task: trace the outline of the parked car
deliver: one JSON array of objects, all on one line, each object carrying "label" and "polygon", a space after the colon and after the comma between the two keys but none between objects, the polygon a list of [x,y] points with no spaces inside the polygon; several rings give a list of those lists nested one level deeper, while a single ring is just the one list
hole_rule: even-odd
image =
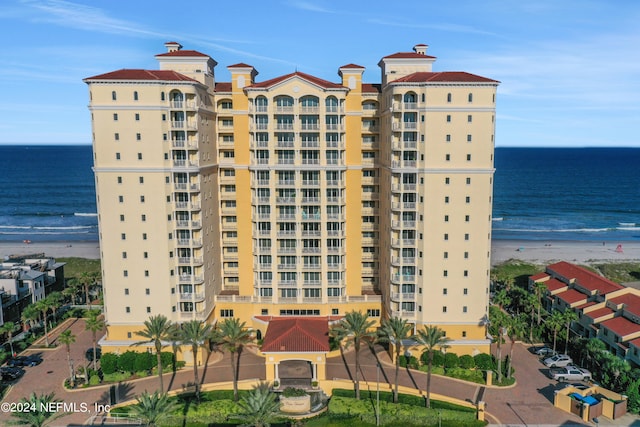
[{"label": "parked car", "polygon": [[545,366],[553,368],[556,367],[563,367],[572,364],[573,362],[572,358],[565,354],[559,354],[546,359],[545,358],[543,362]]},{"label": "parked car", "polygon": [[592,378],[591,372],[585,369],[573,365],[569,365],[562,368],[554,368],[549,371],[549,377],[558,381],[588,381]]},{"label": "parked car", "polygon": [[0,368],[0,375],[3,381],[13,381],[21,377],[25,372],[22,368],[4,366]]},{"label": "parked car", "polygon": [[9,367],[34,366],[39,365],[43,361],[41,357],[37,355],[30,355],[28,356],[17,356],[12,358],[7,361],[7,366]]},{"label": "parked car", "polygon": [[[91,362],[94,360],[93,348],[90,348],[86,350],[85,355],[87,360]],[[101,349],[100,347],[96,347],[95,358],[96,360],[100,360],[101,356]]]},{"label": "parked car", "polygon": [[556,353],[552,348],[545,346],[533,346],[529,348],[530,352],[538,356],[542,356],[547,357],[547,358],[556,354]]}]

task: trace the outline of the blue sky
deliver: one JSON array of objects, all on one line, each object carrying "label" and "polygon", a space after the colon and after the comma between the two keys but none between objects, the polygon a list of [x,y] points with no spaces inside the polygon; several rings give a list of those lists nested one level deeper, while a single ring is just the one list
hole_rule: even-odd
[{"label": "blue sky", "polygon": [[122,68],[158,68],[153,55],[164,52],[164,41],[178,41],[187,49],[196,49],[217,60],[216,81],[229,81],[226,66],[240,62],[251,63],[259,72],[259,82],[298,70],[332,81],[338,81],[338,67],[352,62],[366,67],[365,82],[380,82],[379,58],[400,51],[409,51],[417,43],[429,44],[428,54],[438,57],[433,71],[466,71],[502,81],[498,91],[496,146],[640,146],[640,26],[640,2],[633,0],[521,0],[452,1],[412,0],[393,2],[374,0],[361,1],[343,0],[206,1],[36,0],[3,0],[0,4],[0,22],[4,47],[0,67],[0,87],[3,95],[0,143],[90,143],[91,132],[87,89],[82,78]]}]

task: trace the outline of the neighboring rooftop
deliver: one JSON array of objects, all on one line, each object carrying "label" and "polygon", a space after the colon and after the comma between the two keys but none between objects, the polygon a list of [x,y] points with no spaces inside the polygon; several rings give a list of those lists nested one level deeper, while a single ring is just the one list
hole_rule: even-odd
[{"label": "neighboring rooftop", "polygon": [[261,347],[261,352],[327,352],[330,350],[329,343],[329,334],[328,320],[326,317],[320,318],[306,318],[284,317],[271,319]]}]

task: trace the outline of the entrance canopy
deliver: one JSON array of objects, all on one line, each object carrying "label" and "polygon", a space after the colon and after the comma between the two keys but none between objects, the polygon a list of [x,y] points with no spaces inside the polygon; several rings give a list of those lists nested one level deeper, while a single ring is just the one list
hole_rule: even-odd
[{"label": "entrance canopy", "polygon": [[318,352],[325,353],[330,351],[329,340],[328,318],[293,318],[285,317],[283,318],[274,318],[269,321],[268,328],[264,338],[261,350],[263,353],[280,352],[292,353],[293,352]]}]

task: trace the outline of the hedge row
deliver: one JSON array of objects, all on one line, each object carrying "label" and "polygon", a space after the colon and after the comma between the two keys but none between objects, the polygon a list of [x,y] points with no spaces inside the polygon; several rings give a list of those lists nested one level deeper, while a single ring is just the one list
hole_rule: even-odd
[{"label": "hedge row", "polygon": [[[103,373],[108,375],[117,372],[128,372],[132,374],[136,372],[146,371],[150,371],[157,366],[157,356],[148,352],[142,352],[128,351],[121,354],[109,353],[103,354],[101,358],[100,363]],[[162,352],[161,356],[163,368],[167,368],[173,365],[174,357],[173,353],[169,352]]]}]

